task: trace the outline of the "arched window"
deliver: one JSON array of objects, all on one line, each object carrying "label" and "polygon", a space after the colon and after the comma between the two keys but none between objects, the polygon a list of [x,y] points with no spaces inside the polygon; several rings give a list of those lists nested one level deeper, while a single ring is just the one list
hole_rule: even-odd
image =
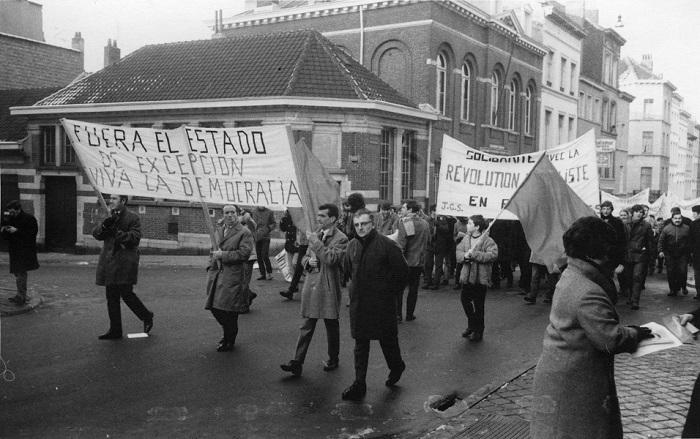
[{"label": "arched window", "polygon": [[494,71],[491,77],[491,85],[490,108],[490,122],[492,126],[498,126],[499,97],[500,80],[498,72]]},{"label": "arched window", "polygon": [[525,94],[525,126],[524,128],[525,134],[530,135],[532,131],[533,122],[532,119],[533,114],[532,107],[532,87],[527,87]]},{"label": "arched window", "polygon": [[514,78],[510,83],[508,91],[508,129],[514,131],[516,128],[517,101],[517,84]]},{"label": "arched window", "polygon": [[444,54],[440,53],[437,57],[437,73],[436,96],[436,101],[437,109],[443,116],[446,112],[446,100],[447,78],[447,64],[446,59]]},{"label": "arched window", "polygon": [[468,63],[465,62],[462,67],[461,82],[461,103],[462,101],[461,110],[461,120],[468,120],[470,119],[471,77],[471,68]]}]

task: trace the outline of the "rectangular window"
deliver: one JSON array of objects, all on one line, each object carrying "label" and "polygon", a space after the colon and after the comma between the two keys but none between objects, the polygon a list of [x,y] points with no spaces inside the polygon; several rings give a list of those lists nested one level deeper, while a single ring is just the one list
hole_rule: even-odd
[{"label": "rectangular window", "polygon": [[643,119],[647,119],[651,117],[652,108],[654,101],[653,99],[644,99],[643,104]]},{"label": "rectangular window", "polygon": [[600,113],[600,109],[601,103],[600,99],[596,98],[594,103],[593,112],[592,116],[591,121],[599,121]]},{"label": "rectangular window", "polygon": [[552,116],[552,112],[549,110],[545,110],[545,128],[544,133],[545,139],[544,137],[545,143],[545,149],[547,149],[552,146],[551,121]]},{"label": "rectangular window", "polygon": [[552,86],[552,79],[553,61],[554,53],[550,51],[547,57],[547,69],[546,74],[547,86]]},{"label": "rectangular window", "polygon": [[585,112],[585,94],[582,92],[579,93],[578,112],[578,116],[582,118],[585,118],[586,113]]},{"label": "rectangular window", "polygon": [[391,153],[394,143],[394,130],[390,128],[383,128],[381,132],[381,137],[379,162],[379,191],[380,199],[385,200],[390,200],[390,185],[391,177],[390,173],[391,165]]},{"label": "rectangular window", "polygon": [[616,103],[614,102],[610,102],[610,106],[609,127],[609,131],[615,134],[617,133],[617,126],[616,128],[617,120],[617,114]]},{"label": "rectangular window", "polygon": [[55,126],[41,126],[42,145],[41,162],[44,165],[56,165],[56,130]]},{"label": "rectangular window", "polygon": [[612,54],[606,50],[604,54],[603,67],[603,81],[608,84],[612,84],[611,78],[612,64]]},{"label": "rectangular window", "polygon": [[560,73],[560,91],[564,93],[566,86],[566,77],[567,79],[566,70],[566,60],[565,58],[561,58]]},{"label": "rectangular window", "polygon": [[73,165],[76,161],[75,156],[75,152],[70,141],[69,137],[61,126],[61,132],[63,141],[62,142],[62,164],[67,165]]},{"label": "rectangular window", "polygon": [[654,132],[652,131],[644,131],[642,134],[642,153],[645,154],[651,154],[653,151],[653,142]]},{"label": "rectangular window", "polygon": [[587,97],[586,112],[586,117],[587,119],[592,121],[593,119],[593,100],[592,96],[588,95]]},{"label": "rectangular window", "polygon": [[652,182],[652,168],[650,167],[641,167],[640,172],[640,187],[643,191],[643,189],[651,188]]},{"label": "rectangular window", "polygon": [[568,141],[573,141],[576,137],[575,124],[575,120],[573,117],[569,117],[568,126]]},{"label": "rectangular window", "polygon": [[601,117],[601,121],[600,119],[601,125],[603,130],[608,131],[609,131],[608,106],[608,102],[607,100],[603,100],[602,104]]},{"label": "rectangular window", "polygon": [[558,117],[558,144],[562,144],[566,142],[567,135],[567,131],[565,125],[565,116],[560,114]]},{"label": "rectangular window", "polygon": [[413,197],[413,161],[413,155],[415,148],[414,142],[415,142],[415,132],[405,131],[402,137],[401,160],[401,199],[409,199]]},{"label": "rectangular window", "polygon": [[573,97],[574,96],[576,91],[576,86],[577,82],[576,77],[577,73],[576,72],[576,64],[572,63],[570,65],[570,83],[569,81],[570,89],[570,93]]}]

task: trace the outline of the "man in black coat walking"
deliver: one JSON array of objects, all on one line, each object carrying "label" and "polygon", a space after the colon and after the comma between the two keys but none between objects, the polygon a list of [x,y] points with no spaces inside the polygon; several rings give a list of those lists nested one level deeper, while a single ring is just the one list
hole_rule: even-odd
[{"label": "man in black coat walking", "polygon": [[39,267],[37,258],[36,239],[38,231],[38,225],[34,216],[23,211],[19,201],[13,200],[7,204],[0,229],[0,233],[8,242],[10,262],[10,271],[16,278],[17,295],[8,299],[20,307],[27,302],[27,287],[28,271],[35,270]]},{"label": "man in black coat walking", "polygon": [[102,340],[120,339],[122,335],[122,329],[120,297],[139,319],[143,321],[144,332],[148,333],[152,328],[154,314],[146,308],[133,291],[133,287],[137,282],[139,259],[140,254],[138,248],[141,237],[140,221],[139,216],[126,208],[128,196],[112,194],[110,198],[111,215],[93,230],[93,238],[105,242],[99,258],[96,276],[96,285],[106,286],[106,294],[110,324],[109,330],[98,338]]},{"label": "man in black coat walking", "polygon": [[400,248],[389,238],[382,235],[375,230],[371,211],[360,209],[354,214],[353,223],[356,234],[355,238],[349,243],[345,258],[345,265],[351,273],[350,302],[350,314],[351,334],[355,341],[354,355],[355,369],[355,382],[341,393],[343,399],[356,401],[362,399],[366,393],[366,378],[371,340],[378,340],[390,371],[385,384],[391,387],[398,382],[406,366],[402,359],[397,336],[396,301],[399,293],[403,291],[407,281],[408,267]]},{"label": "man in black coat walking", "polygon": [[620,288],[623,294],[629,295],[631,286],[626,286],[624,277],[620,274],[624,271],[624,262],[627,243],[627,234],[624,223],[618,218],[613,215],[614,207],[611,201],[607,200],[600,204],[600,216],[603,221],[610,225],[614,229],[616,237],[615,244],[611,247],[609,256],[611,263],[615,268],[615,272],[618,276],[618,280],[620,284]]}]

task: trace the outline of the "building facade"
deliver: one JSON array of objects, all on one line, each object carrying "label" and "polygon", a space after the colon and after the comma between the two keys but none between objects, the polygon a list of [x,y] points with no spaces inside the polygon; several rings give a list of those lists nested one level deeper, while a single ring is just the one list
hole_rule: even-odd
[{"label": "building facade", "polygon": [[[438,116],[420,110],[414,103],[391,88],[314,30],[145,46],[116,63],[66,87],[33,105],[13,108],[13,115],[26,117],[29,134],[25,147],[31,164],[22,177],[22,198],[33,201],[40,226],[39,240],[50,243],[59,237],[79,248],[91,248],[100,245],[91,237],[91,229],[101,221],[96,196],[88,180],[76,163],[74,152],[59,122],[61,117],[105,124],[170,129],[185,125],[207,127],[236,127],[284,124],[292,128],[297,147],[309,147],[341,186],[341,192],[362,192],[371,205],[382,195],[397,193],[397,197],[419,197],[425,192],[429,126]],[[177,251],[209,248],[210,243],[201,206],[172,200],[137,198],[130,203],[141,214],[144,237],[141,247]],[[72,220],[60,234],[51,228],[55,214]],[[211,206],[210,216],[221,217],[220,206]]]},{"label": "building facade", "polygon": [[577,135],[582,135],[593,128],[596,137],[599,179],[600,189],[617,194],[625,194],[630,186],[626,184],[628,172],[627,160],[628,154],[627,133],[620,130],[628,128],[627,121],[619,118],[629,112],[628,107],[634,96],[621,90],[618,84],[618,72],[621,48],[626,42],[614,29],[601,27],[597,22],[597,11],[589,11],[573,8],[566,14],[582,28],[586,35],[582,43],[578,97],[578,118]]},{"label": "building facade", "polygon": [[[427,139],[429,156],[426,193],[413,195],[435,201],[442,136],[447,134],[473,147],[499,154],[517,154],[537,150],[537,136],[542,58],[546,51],[526,34],[516,15],[508,11],[494,16],[467,2],[454,0],[438,1],[399,0],[390,2],[373,0],[339,0],[322,2],[257,2],[260,7],[235,16],[217,19],[215,35],[221,37],[262,34],[272,31],[308,28],[316,29],[401,93],[438,116]],[[398,201],[396,192],[390,201]]]},{"label": "building facade", "polygon": [[629,131],[630,135],[630,147],[628,161],[628,188],[632,191],[639,191],[650,188],[650,198],[654,199],[669,190],[670,155],[671,141],[671,119],[673,96],[677,88],[672,83],[653,72],[653,61],[650,55],[645,55],[641,63],[627,57],[623,61],[620,76],[620,85],[622,89],[637,97],[630,105]]}]

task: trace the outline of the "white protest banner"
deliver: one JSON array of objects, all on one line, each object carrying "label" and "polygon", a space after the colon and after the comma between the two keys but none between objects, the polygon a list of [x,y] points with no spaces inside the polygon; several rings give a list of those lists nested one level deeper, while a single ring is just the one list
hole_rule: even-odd
[{"label": "white protest banner", "polygon": [[613,205],[613,215],[618,217],[620,211],[631,207],[636,204],[649,205],[649,190],[648,188],[630,197],[618,197],[604,191],[600,191],[600,199],[601,203],[604,201],[610,201]]},{"label": "white protest banner", "polygon": [[561,176],[583,201],[592,208],[599,203],[599,185],[595,134],[592,129],[576,139],[545,151],[548,157]]},{"label": "white protest banner", "polygon": [[692,211],[692,207],[696,205],[700,205],[700,198],[698,198],[683,200],[675,194],[664,193],[650,206],[649,213],[658,218],[659,217],[666,219],[671,218],[671,209],[674,207],[680,207],[682,215],[689,218],[693,218]]},{"label": "white protest banner", "polygon": [[[436,214],[455,216],[466,216],[474,214],[481,214],[488,218],[494,218],[502,209],[535,165],[542,152],[513,156],[504,156],[484,153],[463,144],[455,139],[445,135],[443,141],[439,182],[436,207]],[[499,217],[505,219],[515,219],[514,215],[506,211]]]},{"label": "white protest banner", "polygon": [[[436,209],[437,214],[456,216],[465,216],[478,213],[488,218],[495,218],[531,170],[544,151],[512,156],[499,155],[482,152],[445,135],[443,139],[443,143]],[[594,132],[591,130],[579,138],[546,151],[548,157],[561,176],[585,203],[592,207],[599,203],[599,190]],[[500,219],[517,219],[512,213],[507,211],[500,214]]]},{"label": "white protest banner", "polygon": [[284,126],[229,128],[182,127],[174,130],[113,126],[63,119],[61,120],[84,170],[91,182],[100,192],[126,195],[211,203],[265,206],[273,210],[302,206],[298,181],[294,170],[289,132]]}]

